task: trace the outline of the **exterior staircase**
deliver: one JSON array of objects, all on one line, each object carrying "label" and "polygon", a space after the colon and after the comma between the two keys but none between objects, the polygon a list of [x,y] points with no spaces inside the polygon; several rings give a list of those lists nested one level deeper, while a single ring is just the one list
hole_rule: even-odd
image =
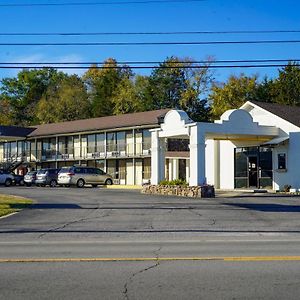
[{"label": "exterior staircase", "polygon": [[24,161],[23,160],[23,154],[19,154],[21,155],[15,155],[9,158],[4,162],[0,163],[0,169],[10,172],[12,172],[21,165],[22,165]]}]

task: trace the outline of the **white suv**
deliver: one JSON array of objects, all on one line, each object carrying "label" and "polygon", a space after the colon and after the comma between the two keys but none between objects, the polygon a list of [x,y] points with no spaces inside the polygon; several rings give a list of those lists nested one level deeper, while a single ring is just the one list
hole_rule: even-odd
[{"label": "white suv", "polygon": [[0,184],[4,184],[6,187],[11,186],[14,182],[14,176],[9,173],[8,171],[0,170]]}]

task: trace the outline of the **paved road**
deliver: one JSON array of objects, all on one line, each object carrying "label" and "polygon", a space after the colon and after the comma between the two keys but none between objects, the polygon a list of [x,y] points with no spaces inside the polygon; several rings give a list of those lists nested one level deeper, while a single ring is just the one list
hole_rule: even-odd
[{"label": "paved road", "polygon": [[[35,202],[31,209],[27,209],[15,215],[0,220],[0,299],[177,299],[298,299],[300,290],[300,198],[256,195],[248,195],[241,197],[200,200],[172,197],[161,197],[141,195],[138,191],[127,190],[59,188],[36,188],[19,187],[15,188],[0,188],[0,193],[7,193],[32,198]],[[238,260],[242,256],[243,261]]]}]

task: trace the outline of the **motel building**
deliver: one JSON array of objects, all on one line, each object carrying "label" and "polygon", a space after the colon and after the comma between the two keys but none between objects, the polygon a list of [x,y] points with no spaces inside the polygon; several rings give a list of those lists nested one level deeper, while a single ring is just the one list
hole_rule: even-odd
[{"label": "motel building", "polygon": [[147,183],[157,184],[162,180],[184,179],[192,186],[207,184],[212,184],[218,189],[230,190],[235,189],[259,189],[282,190],[286,184],[296,189],[300,189],[300,107],[295,107],[253,101],[246,103],[238,109],[226,111],[215,123],[193,122],[184,111],[168,109],[50,124],[46,124],[30,127],[0,126],[0,162],[3,167],[10,164],[16,168],[15,172],[23,173],[27,170],[46,168],[58,168],[75,165],[99,167],[114,177],[114,184],[141,185]]}]

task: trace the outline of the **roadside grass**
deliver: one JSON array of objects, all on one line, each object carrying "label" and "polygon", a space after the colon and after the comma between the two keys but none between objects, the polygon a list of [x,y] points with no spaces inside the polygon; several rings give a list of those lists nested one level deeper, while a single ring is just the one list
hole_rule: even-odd
[{"label": "roadside grass", "polygon": [[0,194],[0,217],[10,214],[10,213],[17,212],[31,205],[33,201],[25,198],[15,196]]}]

